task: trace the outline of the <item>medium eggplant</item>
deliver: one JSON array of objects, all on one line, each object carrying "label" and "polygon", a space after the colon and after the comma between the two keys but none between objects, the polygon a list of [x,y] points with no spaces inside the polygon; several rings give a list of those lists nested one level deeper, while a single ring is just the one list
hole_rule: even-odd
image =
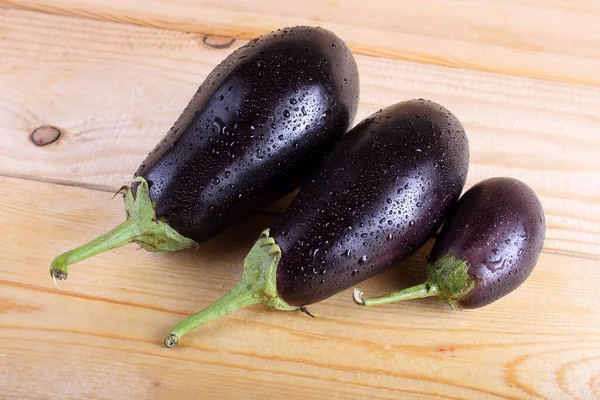
[{"label": "medium eggplant", "polygon": [[522,182],[513,178],[499,177],[485,180],[475,185],[464,194],[445,223],[430,253],[427,278],[425,283],[377,298],[364,298],[358,288],[354,292],[354,299],[358,304],[370,306],[417,298],[437,296],[453,309],[483,307],[505,296],[519,287],[529,276],[536,264],[543,246],[545,235],[545,218],[542,206],[537,196],[531,188]]},{"label": "medium eggplant", "polygon": [[208,307],[177,325],[165,340],[166,347],[175,346],[183,335],[201,325],[248,305],[262,303],[279,310],[305,310],[305,306],[325,299],[381,271],[412,254],[426,242],[441,225],[447,211],[458,199],[465,183],[468,167],[468,142],[463,128],[458,119],[442,106],[426,100],[412,100],[393,105],[374,114],[349,131],[307,180],[282,218],[272,229],[263,232],[245,259],[242,279],[229,293]]},{"label": "medium eggplant", "polygon": [[342,40],[329,31],[315,27],[295,27],[276,31],[251,41],[231,54],[210,73],[166,136],[147,157],[135,174],[131,186],[124,186],[127,220],[116,228],[87,244],[58,256],[51,265],[51,275],[56,279],[67,279],[67,266],[104,251],[133,242],[150,251],[172,251],[193,247],[217,234],[243,216],[280,198],[296,189],[314,165],[324,157],[351,126],[357,110],[359,93],[359,78],[355,60]]}]

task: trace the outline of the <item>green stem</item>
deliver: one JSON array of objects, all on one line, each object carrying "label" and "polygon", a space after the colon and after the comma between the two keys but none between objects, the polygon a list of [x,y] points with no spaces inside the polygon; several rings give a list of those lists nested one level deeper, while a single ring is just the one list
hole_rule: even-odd
[{"label": "green stem", "polygon": [[454,310],[460,309],[460,300],[470,293],[479,280],[469,275],[469,266],[467,262],[457,258],[451,254],[446,254],[427,266],[427,279],[425,283],[408,288],[403,290],[379,297],[371,298],[363,298],[363,293],[355,287],[353,297],[355,302],[360,305],[370,306],[386,304],[405,300],[437,296]]},{"label": "green stem", "polygon": [[366,306],[372,306],[386,304],[406,300],[438,296],[439,292],[437,286],[425,283],[379,297],[363,298],[361,291],[356,288],[354,298],[356,303]]},{"label": "green stem", "polygon": [[261,299],[256,295],[252,288],[247,286],[244,282],[239,282],[230,292],[203,310],[187,318],[175,326],[165,340],[165,346],[169,348],[174,347],[178,343],[180,338],[189,332],[200,326],[245,307],[255,304],[260,303]]},{"label": "green stem", "polygon": [[150,198],[148,184],[144,178],[138,177],[132,182],[139,182],[134,198],[133,188],[126,186],[125,201],[127,220],[108,232],[85,244],[60,255],[53,260],[50,269],[51,276],[55,279],[62,280],[66,279],[68,274],[68,266],[103,252],[134,242],[149,251],[174,251],[189,248],[196,247],[197,243],[192,240],[181,235],[164,222],[157,219],[155,214],[154,205]]},{"label": "green stem", "polygon": [[272,237],[269,236],[269,230],[264,230],[244,260],[244,271],[241,281],[227,294],[203,310],[189,317],[174,327],[170,333],[165,339],[164,343],[167,348],[176,346],[183,336],[198,327],[247,306],[260,303],[279,310],[297,310],[296,306],[291,306],[279,297],[276,286],[276,273],[278,264],[281,257],[281,250]]},{"label": "green stem", "polygon": [[134,220],[128,219],[116,227],[93,240],[81,246],[61,254],[53,260],[50,269],[52,277],[59,280],[66,279],[68,272],[68,266],[98,254],[124,245],[133,242],[139,233],[139,230]]}]

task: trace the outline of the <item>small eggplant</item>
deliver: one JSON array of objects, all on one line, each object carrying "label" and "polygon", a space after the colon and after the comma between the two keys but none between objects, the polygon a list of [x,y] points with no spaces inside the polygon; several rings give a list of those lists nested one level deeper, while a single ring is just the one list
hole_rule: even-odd
[{"label": "small eggplant", "polygon": [[499,177],[484,180],[466,191],[445,223],[430,253],[425,283],[380,297],[364,298],[358,287],[354,292],[354,299],[358,304],[370,306],[411,299],[436,296],[450,305],[451,309],[483,307],[505,296],[519,287],[529,276],[536,264],[543,246],[545,235],[545,218],[542,206],[537,196],[529,186],[513,178]]},{"label": "small eggplant", "polygon": [[342,291],[411,255],[431,237],[442,223],[449,208],[458,200],[466,179],[469,158],[468,143],[464,130],[458,119],[442,106],[426,100],[413,100],[396,104],[374,114],[349,131],[302,187],[283,217],[271,230],[264,231],[245,259],[242,279],[230,292],[216,302],[177,325],[165,340],[166,347],[175,346],[183,335],[199,326],[248,305],[262,303],[279,310],[306,310],[305,306],[322,300]]},{"label": "small eggplant", "polygon": [[172,251],[193,247],[217,234],[249,212],[264,206],[296,189],[314,165],[324,157],[351,126],[358,106],[359,78],[354,58],[342,40],[325,29],[313,27],[295,27],[277,31],[253,40],[235,51],[216,67],[202,84],[170,131],[139,167],[130,186],[124,186],[127,221],[89,243],[58,256],[51,265],[51,275],[56,279],[67,279],[67,266],[102,252],[133,242],[150,251]]}]

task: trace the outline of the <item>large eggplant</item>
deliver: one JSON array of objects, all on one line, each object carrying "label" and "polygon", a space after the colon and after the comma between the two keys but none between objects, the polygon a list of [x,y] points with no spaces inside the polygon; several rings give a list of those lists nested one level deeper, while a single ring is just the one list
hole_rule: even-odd
[{"label": "large eggplant", "polygon": [[123,224],[87,244],[58,256],[52,263],[51,274],[55,279],[67,279],[67,266],[101,252],[133,242],[150,251],[171,251],[195,246],[213,236],[249,212],[266,205],[294,190],[310,170],[329,151],[352,124],[358,104],[359,78],[354,58],[342,40],[325,29],[313,27],[294,27],[273,32],[252,41],[235,51],[216,67],[202,84],[170,131],[149,155],[136,172],[131,187],[124,186],[127,218]]},{"label": "large eggplant", "polygon": [[518,288],[529,276],[536,265],[543,246],[545,235],[545,216],[541,202],[533,190],[523,182],[510,177],[494,177],[480,182],[465,192],[446,221],[431,251],[427,268],[428,276],[425,283],[379,297],[365,299],[359,289],[355,289],[354,298],[358,304],[371,306],[424,297],[438,297],[453,309],[482,307],[498,300]]},{"label": "large eggplant", "polygon": [[466,135],[459,120],[442,106],[426,100],[412,100],[391,106],[374,114],[348,132],[305,183],[280,221],[270,230],[264,231],[246,258],[243,277],[234,289],[212,305],[177,325],[165,340],[167,348],[176,345],[181,336],[198,326],[245,306],[261,302],[271,307],[282,310],[295,310],[327,298],[379,272],[411,255],[431,237],[442,223],[448,210],[459,198],[467,176],[469,153]]}]

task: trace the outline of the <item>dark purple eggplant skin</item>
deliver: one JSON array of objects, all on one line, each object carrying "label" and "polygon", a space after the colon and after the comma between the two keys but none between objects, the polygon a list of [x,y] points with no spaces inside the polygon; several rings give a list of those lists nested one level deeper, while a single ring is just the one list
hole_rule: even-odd
[{"label": "dark purple eggplant skin", "polygon": [[167,135],[146,158],[133,177],[144,177],[150,185],[150,196],[155,205],[156,216],[182,235],[200,243],[215,235],[249,212],[266,205],[294,190],[315,164],[319,162],[351,126],[357,110],[359,93],[359,78],[354,58],[342,40],[329,31],[316,27],[294,27],[276,31],[251,41],[231,54],[211,72]]},{"label": "dark purple eggplant skin", "polygon": [[498,177],[484,180],[475,185],[465,192],[457,204],[456,208],[445,223],[430,253],[429,262],[434,263],[439,259],[448,254],[468,263],[468,274],[478,280],[473,289],[457,302],[463,308],[479,308],[491,303],[513,291],[527,279],[535,266],[542,249],[545,236],[545,218],[542,204],[533,190],[523,182],[513,178]]},{"label": "dark purple eggplant skin", "polygon": [[462,124],[452,113],[440,105],[430,101],[420,99],[402,102],[375,113],[348,132],[332,152],[326,156],[316,172],[307,180],[282,218],[271,230],[271,235],[283,252],[277,268],[277,290],[280,297],[291,306],[303,306],[323,300],[376,274],[414,253],[433,235],[442,223],[447,211],[459,198],[467,176],[469,156],[468,141]]}]

